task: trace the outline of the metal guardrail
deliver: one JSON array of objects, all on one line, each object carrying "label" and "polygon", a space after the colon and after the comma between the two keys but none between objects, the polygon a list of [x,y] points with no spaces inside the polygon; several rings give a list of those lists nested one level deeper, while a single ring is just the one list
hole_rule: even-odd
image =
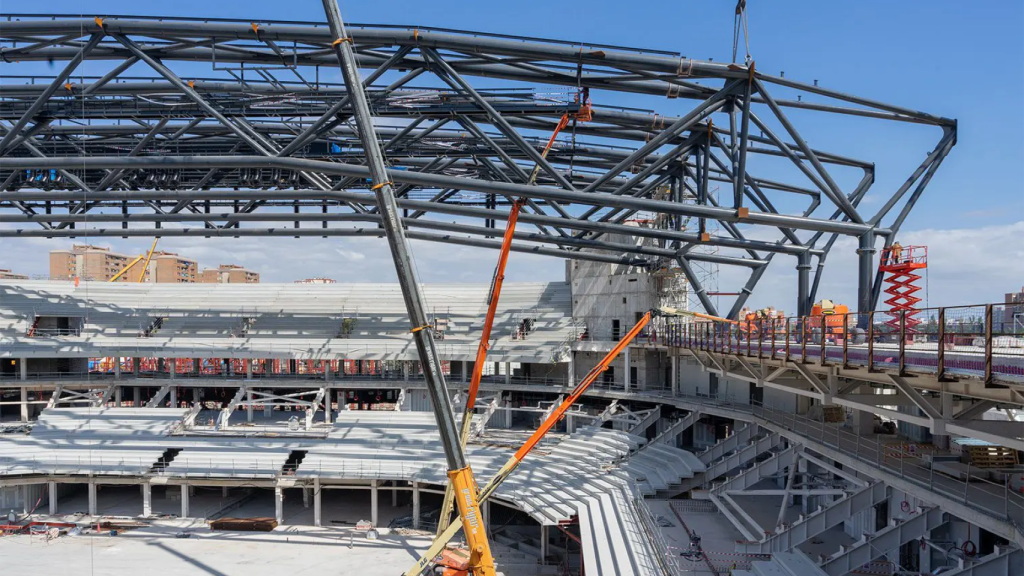
[{"label": "metal guardrail", "polygon": [[822,365],[836,365],[894,372],[902,376],[910,372],[935,374],[941,379],[953,376],[970,376],[980,378],[987,384],[1024,382],[1024,331],[1018,330],[1013,318],[1020,305],[1006,304],[981,305],[919,309],[915,314],[882,312],[852,313],[796,317],[758,317],[731,324],[675,320],[666,323],[660,342],[665,345],[763,359],[783,360]]},{"label": "metal guardrail", "polygon": [[[791,407],[778,407],[758,402],[744,403],[709,395],[692,395],[660,390],[630,392],[637,400],[670,402],[679,399],[691,405],[702,406],[719,412],[733,412],[736,419],[749,421],[761,426],[776,426],[869,465],[872,469],[887,473],[1000,521],[1010,523],[1024,539],[1024,483],[1016,485],[1009,474],[1004,482],[992,481],[985,470],[969,467],[957,478],[935,471],[923,457],[923,451],[917,455],[901,452],[901,458],[891,457],[890,444],[864,437],[844,428],[842,424],[825,423],[794,413]],[[623,393],[621,385],[617,387],[595,384],[594,389],[598,390]],[[895,437],[892,444],[899,442]]]},{"label": "metal guardrail", "polygon": [[643,536],[655,552],[655,560],[662,573],[671,576],[682,576],[684,571],[679,561],[679,557],[669,545],[662,530],[644,498],[638,496],[631,499],[635,515],[640,522]]}]

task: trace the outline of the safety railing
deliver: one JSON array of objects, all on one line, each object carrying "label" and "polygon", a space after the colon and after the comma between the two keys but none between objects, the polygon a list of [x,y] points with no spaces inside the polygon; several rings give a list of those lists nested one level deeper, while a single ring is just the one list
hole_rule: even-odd
[{"label": "safety railing", "polygon": [[909,373],[930,373],[942,378],[953,376],[977,377],[987,383],[1024,382],[1024,328],[1015,321],[1024,305],[1004,304],[919,309],[913,316],[906,312],[835,313],[816,316],[790,317],[751,316],[734,323],[674,320],[666,323],[661,340],[662,344],[724,354],[824,365],[834,365],[890,371],[902,375]]},{"label": "safety railing", "polygon": [[635,516],[639,521],[639,527],[642,535],[648,542],[654,553],[654,560],[657,564],[658,572],[671,576],[681,576],[685,572],[679,561],[679,556],[669,545],[661,528],[643,497],[637,495],[632,498],[632,504]]},{"label": "safety railing", "polygon": [[888,473],[919,487],[1011,525],[1024,537],[1024,482],[1018,481],[1016,476],[1010,475],[999,481],[993,480],[990,471],[969,465],[954,475],[936,471],[929,461],[930,455],[926,450],[893,450],[893,446],[901,442],[894,436],[890,443],[857,434],[840,423],[828,423],[797,414],[791,406],[781,407],[755,402],[745,404],[711,396],[677,394],[671,397],[693,405],[705,405],[720,410],[735,411],[741,419],[751,420],[759,425],[774,425],[830,449],[870,465],[871,469]]},{"label": "safety railing", "polygon": [[[1018,480],[1019,476],[1007,475],[1004,479],[994,480],[988,470],[970,466],[954,475],[938,472],[932,467],[926,450],[893,450],[893,445],[901,443],[895,436],[890,443],[857,434],[840,423],[827,423],[797,414],[791,406],[778,407],[758,402],[740,402],[714,395],[674,394],[661,390],[633,391],[632,396],[644,396],[653,401],[681,401],[690,407],[704,407],[724,416],[731,412],[735,418],[764,426],[776,426],[869,465],[871,469],[896,476],[916,486],[947,498],[998,520],[1008,522],[1024,537],[1024,480]],[[611,391],[622,392],[621,384],[617,390],[607,387]]]}]

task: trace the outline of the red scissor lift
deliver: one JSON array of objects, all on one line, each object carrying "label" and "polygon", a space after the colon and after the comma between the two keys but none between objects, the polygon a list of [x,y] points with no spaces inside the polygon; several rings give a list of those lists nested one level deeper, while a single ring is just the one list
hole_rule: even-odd
[{"label": "red scissor lift", "polygon": [[884,302],[890,306],[891,318],[884,323],[898,333],[900,329],[901,312],[904,318],[906,334],[911,335],[917,332],[916,327],[922,321],[915,317],[920,311],[916,306],[922,299],[914,295],[922,288],[916,284],[922,277],[917,271],[927,268],[927,246],[902,246],[895,244],[890,248],[883,249],[879,269],[885,274],[884,281],[887,286],[884,291],[890,297]]}]

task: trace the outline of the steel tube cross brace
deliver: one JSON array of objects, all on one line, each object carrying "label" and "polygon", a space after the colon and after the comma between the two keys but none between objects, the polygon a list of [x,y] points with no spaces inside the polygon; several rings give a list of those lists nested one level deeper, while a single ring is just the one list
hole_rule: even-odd
[{"label": "steel tube cross brace", "polygon": [[887,375],[891,382],[920,409],[931,421],[931,433],[939,435],[946,435],[945,429],[946,420],[938,409],[930,402],[926,399],[912,386],[902,377],[890,374]]}]

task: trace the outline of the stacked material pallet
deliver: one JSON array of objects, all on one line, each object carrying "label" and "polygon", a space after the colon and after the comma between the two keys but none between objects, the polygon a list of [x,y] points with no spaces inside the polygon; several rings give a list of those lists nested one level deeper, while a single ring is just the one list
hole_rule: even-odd
[{"label": "stacked material pallet", "polygon": [[264,517],[258,517],[254,518],[225,518],[212,521],[209,523],[211,530],[236,531],[248,531],[269,532],[275,529],[278,524],[274,518]]},{"label": "stacked material pallet", "polygon": [[846,419],[845,409],[843,406],[831,405],[823,406],[823,421],[827,423],[844,423]]},{"label": "stacked material pallet", "polygon": [[1015,466],[1019,463],[1017,451],[1008,447],[993,445],[985,445],[981,446],[969,446],[970,461],[973,466],[981,468],[1006,468]]}]

